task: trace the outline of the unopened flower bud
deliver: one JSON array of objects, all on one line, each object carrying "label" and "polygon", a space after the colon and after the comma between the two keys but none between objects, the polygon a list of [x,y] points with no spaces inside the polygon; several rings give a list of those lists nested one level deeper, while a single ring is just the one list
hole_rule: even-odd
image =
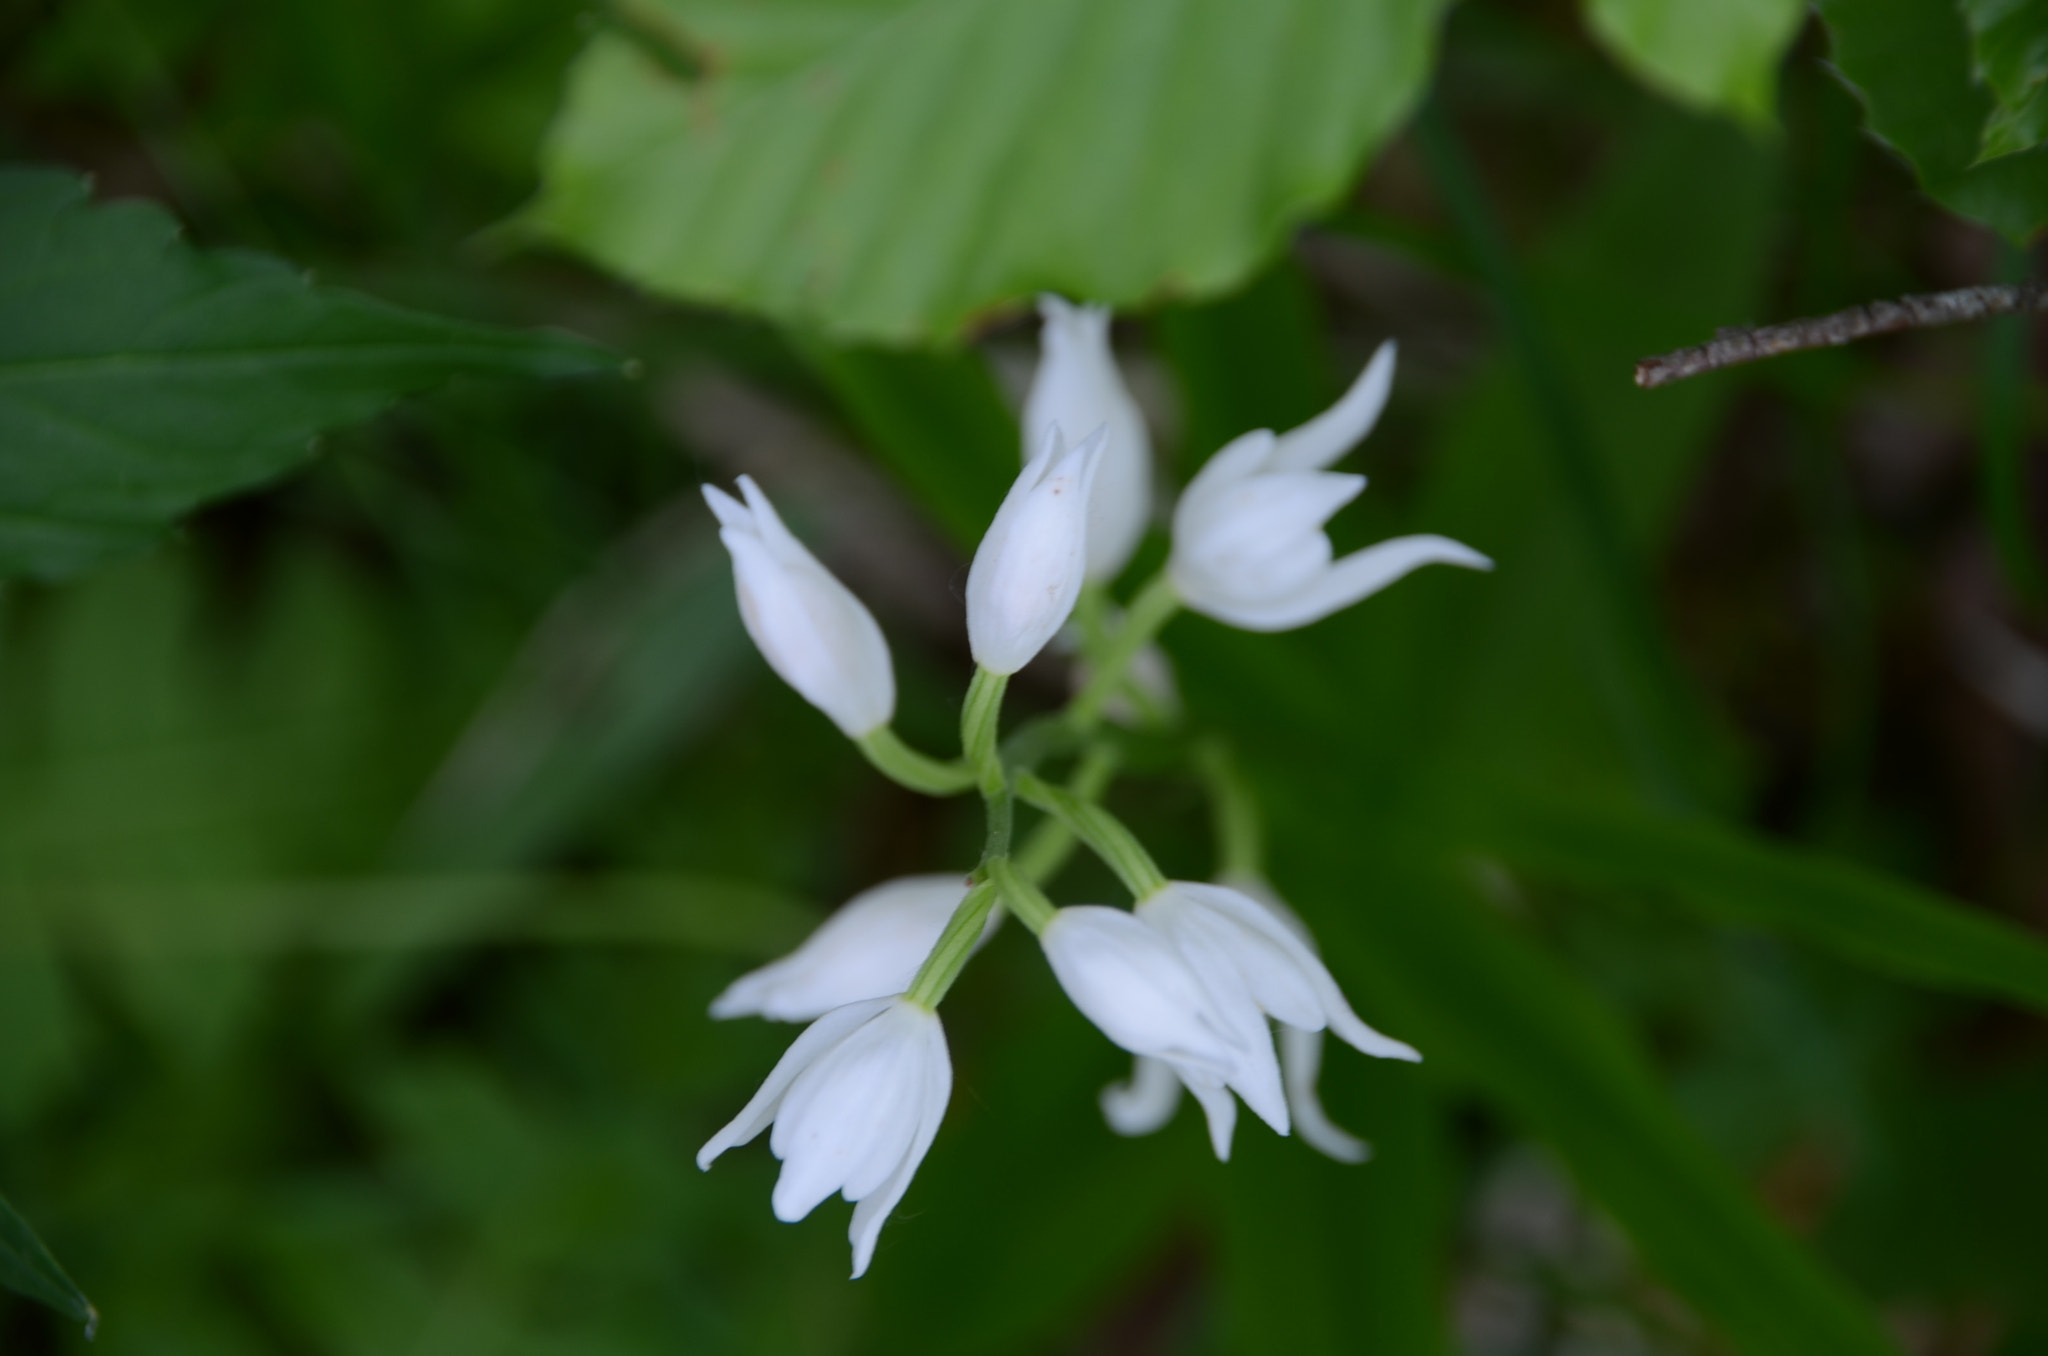
[{"label": "unopened flower bud", "polygon": [[1129,561],[1151,516],[1153,472],[1151,444],[1143,416],[1123,380],[1110,346],[1110,313],[1107,307],[1078,305],[1048,294],[1039,300],[1041,358],[1023,409],[1023,453],[1027,459],[1044,446],[1049,431],[1055,426],[1075,433],[1104,427],[1107,437],[1090,504],[1086,537],[1086,577],[1093,581],[1112,581]]},{"label": "unopened flower bud", "polygon": [[768,500],[749,476],[737,480],[745,503],[708,484],[702,490],[721,526],[720,535],[733,560],[737,598],[745,628],[772,669],[803,697],[829,717],[848,737],[857,739],[889,723],[894,714],[895,686],[889,648],[873,616],[787,529]]},{"label": "unopened flower bud", "polygon": [[1036,656],[1071,614],[1083,583],[1088,502],[1107,433],[1099,429],[1074,449],[1066,450],[1060,429],[1050,429],[1041,452],[1026,466],[1004,500],[975,554],[967,582],[967,617],[971,652],[980,667],[996,675],[1011,675]]}]

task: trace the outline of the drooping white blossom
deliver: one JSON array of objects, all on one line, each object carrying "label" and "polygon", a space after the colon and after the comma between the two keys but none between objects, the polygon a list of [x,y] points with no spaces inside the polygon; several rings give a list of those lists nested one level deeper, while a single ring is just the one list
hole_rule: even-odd
[{"label": "drooping white blossom", "polygon": [[[1279,1059],[1286,1101],[1294,1128],[1307,1143],[1335,1160],[1350,1163],[1362,1162],[1371,1156],[1370,1145],[1333,1123],[1322,1105],[1316,1087],[1322,1059],[1324,1030],[1309,1030],[1282,1022],[1277,1024]],[[1181,1083],[1169,1065],[1148,1057],[1135,1057],[1130,1080],[1104,1088],[1099,1099],[1107,1122],[1119,1135],[1140,1136],[1154,1133],[1170,1122],[1180,1103]],[[1313,951],[1313,938],[1299,918],[1262,880],[1232,879],[1226,884],[1265,908]]]},{"label": "drooping white blossom", "polygon": [[[869,888],[836,910],[794,951],[733,981],[711,1004],[710,1016],[720,1019],[752,1015],[780,1021],[810,1021],[839,1006],[905,992],[969,888],[962,873],[900,877]],[[977,947],[998,928],[1003,914],[992,910]]]},{"label": "drooping white blossom", "polygon": [[711,485],[703,486],[704,497],[720,523],[720,536],[733,560],[737,598],[744,626],[773,671],[852,738],[860,738],[889,723],[894,714],[895,685],[889,648],[871,613],[789,531],[751,477],[738,478],[744,504]]},{"label": "drooping white blossom", "polygon": [[1178,594],[1190,608],[1227,624],[1254,631],[1279,631],[1309,624],[1353,604],[1425,564],[1440,563],[1490,570],[1492,561],[1471,548],[1439,535],[1419,535],[1390,539],[1337,560],[1323,525],[1366,487],[1365,477],[1322,470],[1363,437],[1376,421],[1391,383],[1394,349],[1388,343],[1333,409],[1282,436],[1263,429],[1240,436],[1211,457],[1188,485],[1175,509],[1169,575]]},{"label": "drooping white blossom", "polygon": [[704,1170],[727,1149],[749,1142],[772,1124],[770,1147],[783,1166],[770,1200],[777,1219],[799,1221],[835,1191],[855,1205],[849,1230],[855,1279],[867,1271],[881,1227],[905,1191],[932,1142],[951,1095],[952,1071],[942,1024],[933,1011],[899,996],[861,1001],[828,1012],[800,1033],[744,1110],[700,1149],[696,1162]]},{"label": "drooping white blossom", "polygon": [[1061,429],[1050,429],[1040,453],[1023,468],[978,547],[967,580],[967,616],[971,652],[978,666],[996,674],[1013,674],[1037,655],[1071,614],[1084,580],[1086,530],[1089,500],[1107,433],[1099,428],[1078,446],[1067,450]]},{"label": "drooping white blossom", "polygon": [[1103,427],[1107,436],[1090,504],[1086,537],[1086,578],[1100,582],[1112,581],[1130,560],[1151,515],[1153,488],[1152,448],[1143,416],[1122,378],[1110,345],[1110,311],[1107,307],[1074,304],[1048,294],[1039,299],[1041,358],[1023,408],[1023,454],[1027,459],[1044,446],[1049,431],[1056,427],[1076,434]]},{"label": "drooping white blossom", "polygon": [[[1059,909],[1039,937],[1053,971],[1071,1000],[1108,1038],[1128,1051],[1162,1061],[1205,1107],[1216,1156],[1227,1161],[1236,1116],[1232,1090],[1281,1135],[1290,1125],[1273,1043],[1262,1022],[1250,1028],[1230,1006],[1234,992],[1216,993],[1188,963],[1169,937],[1139,915],[1100,906],[1083,905]],[[1131,1107],[1142,1116],[1145,1091],[1141,1089]]]}]

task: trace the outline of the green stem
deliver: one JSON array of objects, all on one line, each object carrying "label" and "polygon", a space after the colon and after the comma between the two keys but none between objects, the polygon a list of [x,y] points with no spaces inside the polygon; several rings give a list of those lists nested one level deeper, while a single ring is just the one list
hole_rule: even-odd
[{"label": "green stem", "polygon": [[902,741],[889,726],[884,725],[857,740],[856,745],[875,768],[897,783],[915,791],[934,796],[950,796],[972,789],[976,786],[976,775],[964,760],[940,761],[916,750]]},{"label": "green stem", "polygon": [[1075,729],[1085,734],[1101,721],[1104,707],[1124,680],[1131,663],[1179,609],[1180,603],[1167,572],[1163,569],[1141,589],[1124,618],[1122,624],[1102,650],[1085,686],[1069,706],[1066,717]]},{"label": "green stem", "polygon": [[972,770],[985,797],[1003,784],[1003,773],[998,751],[998,736],[1002,703],[1009,675],[996,674],[977,666],[964,703],[961,718],[961,737],[964,761]]},{"label": "green stem", "polygon": [[[1040,822],[1015,856],[1016,870],[1028,880],[1040,884],[1055,876],[1067,860],[1077,842],[1072,832],[1059,819],[1048,817]],[[1092,802],[1099,798],[1113,777],[1119,761],[1117,750],[1107,745],[1095,745],[1085,754],[1067,785],[1068,791],[1079,799]]]},{"label": "green stem", "polygon": [[1108,864],[1139,902],[1158,892],[1168,883],[1159,868],[1128,828],[1102,807],[1085,801],[1028,773],[1017,777],[1017,792],[1025,801],[1055,817]]},{"label": "green stem", "polygon": [[935,1010],[964,967],[998,898],[998,886],[992,878],[983,878],[973,886],[953,913],[939,939],[918,971],[905,995],[908,1000],[930,1010]]},{"label": "green stem", "polygon": [[1260,878],[1264,873],[1264,832],[1259,808],[1225,742],[1214,736],[1201,742],[1196,751],[1197,764],[1210,799],[1217,847],[1218,877],[1235,879]]},{"label": "green stem", "polygon": [[996,886],[1003,904],[1035,934],[1041,933],[1054,916],[1055,908],[1045,894],[1027,879],[1008,858],[995,858],[988,863],[990,879]]}]

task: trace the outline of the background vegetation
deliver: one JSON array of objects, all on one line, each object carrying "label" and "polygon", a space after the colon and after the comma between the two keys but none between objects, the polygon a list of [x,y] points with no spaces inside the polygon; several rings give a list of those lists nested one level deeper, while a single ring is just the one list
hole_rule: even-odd
[{"label": "background vegetation", "polygon": [[[1783,359],[1651,393],[1630,385],[1634,360],[1739,325],[2025,274],[2048,199],[2048,15],[1991,0],[1477,1],[918,0],[7,0],[0,9],[0,859],[0,1187],[51,1250],[0,1206],[0,1284],[1,1350],[81,1350],[87,1294],[118,1353],[1163,1352],[2048,1352],[2048,1026],[2043,347],[2019,320]],[[1188,1111],[1157,1140],[1113,1138],[1093,1102],[1125,1060],[1070,1009],[1016,928],[980,956],[946,1008],[958,1075],[951,1115],[865,1282],[848,1284],[841,1210],[775,1224],[765,1151],[699,1176],[689,1155],[748,1095],[790,1033],[706,1018],[709,997],[867,884],[974,859],[976,813],[889,787],[747,647],[698,482],[754,473],[890,629],[909,735],[943,749],[966,673],[964,558],[1012,475],[1039,288],[1118,303],[1120,350],[1180,481],[1230,435],[1316,413],[1389,335],[1403,346],[1392,408],[1353,466],[1374,478],[1338,543],[1438,530],[1490,553],[1496,574],[1429,573],[1305,632],[1255,638],[1186,616],[1166,632],[1193,725],[1231,739],[1266,799],[1273,873],[1369,1020],[1426,1051],[1419,1069],[1330,1054],[1324,1098],[1379,1154],[1347,1168],[1249,1124],[1225,1167]],[[1113,803],[1179,875],[1209,870],[1200,791],[1164,768],[1123,782]],[[1108,876],[1077,863],[1056,898],[1111,898]],[[1015,691],[1050,706],[1065,678],[1048,664]]]}]

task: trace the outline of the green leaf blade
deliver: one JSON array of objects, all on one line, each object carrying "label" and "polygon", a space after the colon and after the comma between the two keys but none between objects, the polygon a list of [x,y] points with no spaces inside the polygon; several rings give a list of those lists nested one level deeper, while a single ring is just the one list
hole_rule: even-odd
[{"label": "green leaf blade", "polygon": [[1778,67],[1802,24],[1806,6],[1798,0],[1728,0],[1707,6],[1680,0],[1587,0],[1586,16],[1590,29],[1617,59],[1648,85],[1693,108],[1726,113],[1753,127],[1769,126],[1773,117]]},{"label": "green leaf blade", "polygon": [[462,375],[561,376],[605,370],[614,363],[602,350],[568,335],[522,334],[418,314],[347,292],[317,287],[276,260],[238,251],[200,252],[181,243],[169,215],[146,203],[90,206],[84,182],[59,171],[0,169],[0,572],[60,577],[152,543],[170,520],[213,498],[262,483],[307,459],[320,431],[369,417],[399,396]]},{"label": "green leaf blade", "polygon": [[1777,845],[1713,822],[1546,796],[1516,799],[1498,821],[1497,841],[1512,859],[1562,870],[1580,879],[1658,890],[1693,904],[1712,916],[1792,934],[1888,975],[1944,990],[1993,997],[2048,1012],[2048,944],[1999,919],[1967,909],[1924,889],[1830,857]]},{"label": "green leaf blade", "polygon": [[1249,275],[1289,228],[1332,202],[1414,99],[1428,73],[1439,0],[1296,0],[1250,7],[1213,0],[1145,0],[1109,7],[1072,0],[870,3],[864,28],[806,30],[808,60],[750,51],[771,36],[677,0],[661,10],[666,26],[698,36],[740,75],[687,83],[618,34],[600,34],[575,66],[564,111],[543,154],[543,191],[526,224],[659,293],[762,312],[836,338],[901,343],[954,337],[986,312],[1049,288],[1125,306],[1166,294],[1214,293]]}]

